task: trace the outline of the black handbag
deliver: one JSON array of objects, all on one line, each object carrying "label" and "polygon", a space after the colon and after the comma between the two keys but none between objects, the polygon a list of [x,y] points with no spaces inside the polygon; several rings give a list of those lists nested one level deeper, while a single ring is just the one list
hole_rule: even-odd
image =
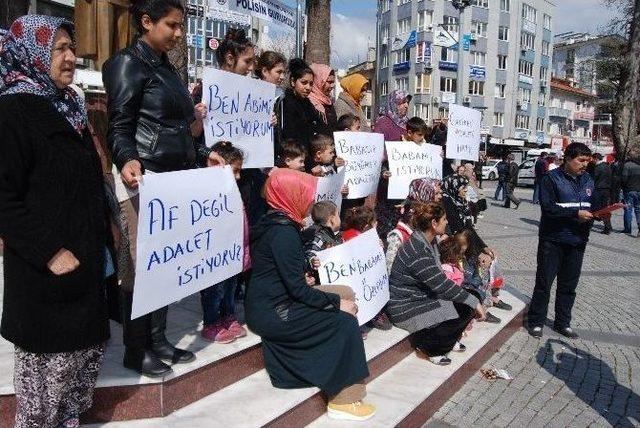
[{"label": "black handbag", "polygon": [[487,210],[487,202],[485,198],[483,198],[478,200],[477,205],[478,212],[481,212]]}]

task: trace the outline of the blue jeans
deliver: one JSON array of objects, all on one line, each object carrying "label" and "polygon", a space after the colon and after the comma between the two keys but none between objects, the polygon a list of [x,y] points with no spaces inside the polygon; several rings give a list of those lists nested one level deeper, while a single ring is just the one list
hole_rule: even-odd
[{"label": "blue jeans", "polygon": [[203,313],[203,324],[208,325],[214,324],[221,318],[227,316],[235,316],[235,291],[237,284],[237,275],[219,283],[200,291],[201,297],[201,302]]},{"label": "blue jeans", "polygon": [[638,225],[639,230],[640,228],[640,191],[631,191],[625,192],[624,199],[625,204],[624,213],[624,230],[627,234],[632,232],[632,221],[633,213],[635,213],[636,222]]},{"label": "blue jeans", "polygon": [[497,187],[495,192],[494,199],[499,201],[503,201],[505,197],[506,189],[506,184],[504,181],[500,180],[499,179]]}]

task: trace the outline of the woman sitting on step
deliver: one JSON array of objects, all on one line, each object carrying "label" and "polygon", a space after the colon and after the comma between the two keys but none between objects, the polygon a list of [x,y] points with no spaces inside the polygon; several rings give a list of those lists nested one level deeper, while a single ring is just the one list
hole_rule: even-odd
[{"label": "woman sitting on step", "polygon": [[414,208],[414,232],[406,243],[399,249],[390,273],[390,299],[386,307],[392,322],[397,326],[409,332],[412,346],[427,357],[432,362],[439,365],[448,365],[451,361],[447,355],[452,350],[461,352],[465,350],[464,345],[456,343],[472,318],[484,319],[485,311],[478,298],[457,285],[446,277],[441,266],[436,237],[444,235],[447,224],[447,220],[444,209],[440,204],[431,202],[426,204],[417,204]]},{"label": "woman sitting on step", "polygon": [[265,196],[270,209],[252,232],[251,254],[253,271],[245,299],[246,320],[250,329],[261,337],[266,369],[275,387],[288,389],[317,386],[329,397],[328,416],[335,419],[366,420],[374,415],[375,407],[361,403],[366,393],[364,380],[369,374],[360,330],[356,317],[357,310],[352,289],[342,286],[307,286],[304,274],[305,259],[301,235],[301,228],[313,202],[317,178],[292,169],[277,169],[272,172],[265,185]]}]

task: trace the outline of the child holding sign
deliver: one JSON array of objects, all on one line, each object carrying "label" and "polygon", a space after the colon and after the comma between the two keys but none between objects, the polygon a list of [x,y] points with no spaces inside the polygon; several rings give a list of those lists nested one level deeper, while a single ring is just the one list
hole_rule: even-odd
[{"label": "child holding sign", "polygon": [[[245,337],[248,331],[237,321],[235,306],[235,292],[238,282],[238,276],[233,276],[200,292],[203,312],[203,328],[200,334],[204,340],[223,344],[232,343],[236,338]],[[225,160],[226,164],[231,166],[236,180],[240,179],[244,155],[242,151],[227,141],[221,141],[213,145],[212,150],[217,153]],[[248,259],[249,255],[248,240],[248,223],[245,213],[245,214],[244,262],[245,270],[250,263]]]},{"label": "child holding sign", "polygon": [[304,147],[294,139],[288,139],[281,144],[280,153],[276,162],[276,166],[280,168],[285,168],[297,170],[303,172],[305,171],[305,161],[307,153]]},{"label": "child holding sign", "polygon": [[[388,199],[388,180],[392,174],[389,170],[388,160],[384,160],[382,167],[382,178],[385,180],[380,183],[378,191],[378,198],[376,208],[376,213],[379,219],[378,228],[378,232],[380,236],[386,237],[389,232],[394,229],[400,217],[400,206],[403,201],[399,199]],[[406,131],[402,137],[402,141],[411,142],[420,145],[424,143],[426,134],[429,132],[429,128],[423,119],[417,117],[413,117],[406,122]]]},{"label": "child holding sign", "polygon": [[317,252],[333,247],[342,243],[343,241],[340,231],[341,222],[337,206],[332,201],[321,201],[315,203],[311,211],[311,216],[313,221],[313,225],[303,231],[302,236],[304,242],[303,246],[308,264],[309,276],[314,278],[314,284],[319,284],[319,279],[317,269],[319,266],[319,261],[316,255]]},{"label": "child holding sign", "polygon": [[336,157],[335,146],[332,138],[325,135],[319,134],[312,139],[310,146],[311,153],[310,154],[311,160],[310,164],[311,168],[310,173],[316,176],[324,176],[332,174],[336,172],[337,168],[345,165],[344,158]]}]

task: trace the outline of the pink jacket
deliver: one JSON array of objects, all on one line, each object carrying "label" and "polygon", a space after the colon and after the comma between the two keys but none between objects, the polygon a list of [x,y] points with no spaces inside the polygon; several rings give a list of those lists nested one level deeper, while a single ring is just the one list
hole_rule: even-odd
[{"label": "pink jacket", "polygon": [[455,283],[459,286],[461,286],[463,282],[464,278],[464,273],[457,264],[443,263],[442,268],[446,277]]}]

